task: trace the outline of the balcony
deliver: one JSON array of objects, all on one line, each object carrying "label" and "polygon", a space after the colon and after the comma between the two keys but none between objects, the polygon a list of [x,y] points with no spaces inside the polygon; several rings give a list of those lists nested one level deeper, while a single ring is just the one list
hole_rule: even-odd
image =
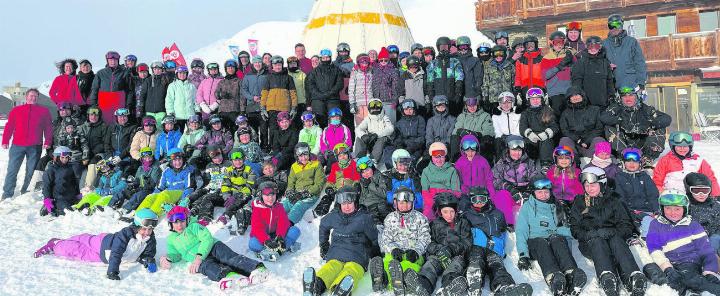
[{"label": "balcony", "polygon": [[720,65],[720,28],[713,31],[674,34],[641,38],[638,40],[643,50],[646,60],[648,71],[692,70],[708,67]]}]

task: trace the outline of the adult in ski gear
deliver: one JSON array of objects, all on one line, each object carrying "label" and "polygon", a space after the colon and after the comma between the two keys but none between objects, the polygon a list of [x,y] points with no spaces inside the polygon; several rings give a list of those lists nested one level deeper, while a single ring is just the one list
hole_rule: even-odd
[{"label": "adult in ski gear", "polygon": [[50,87],[49,94],[51,100],[57,105],[67,102],[77,106],[85,105],[85,101],[83,99],[78,86],[77,75],[76,76],[78,65],[74,59],[66,59],[57,64],[60,75],[56,76]]},{"label": "adult in ski gear", "polygon": [[176,78],[168,87],[165,102],[166,113],[174,115],[176,121],[176,125],[181,133],[185,128],[186,123],[190,116],[194,115],[196,111],[200,111],[200,107],[196,105],[196,96],[197,88],[188,78],[188,69],[184,66],[180,66],[176,68]]},{"label": "adult in ski gear", "polygon": [[567,108],[563,111],[559,121],[560,130],[562,134],[559,144],[561,146],[569,146],[580,155],[586,157],[592,157],[593,149],[598,142],[604,141],[603,137],[604,126],[599,119],[601,111],[601,107],[593,105],[589,102],[585,93],[579,86],[572,86],[566,91]]},{"label": "adult in ski gear", "polygon": [[[166,114],[165,100],[167,93],[167,88],[172,81],[171,78],[163,74],[164,66],[159,60],[151,64],[152,77],[144,81],[137,102],[136,111],[136,116],[141,116],[145,115],[154,117],[157,123],[160,123],[162,119]],[[156,128],[160,128],[159,124]]]},{"label": "adult in ski gear", "polygon": [[408,99],[415,101],[416,106],[416,114],[423,116],[426,119],[431,116],[432,105],[426,89],[426,73],[423,69],[424,67],[422,57],[410,56],[406,62],[408,69],[400,74],[400,82],[403,89],[402,95],[398,98],[402,105]]},{"label": "adult in ski gear", "polygon": [[539,43],[537,37],[529,35],[522,42],[523,51],[521,56],[515,61],[515,74],[514,91],[516,94],[520,94],[523,99],[521,104],[517,104],[524,110],[527,98],[526,95],[529,89],[534,88],[545,88],[545,78],[542,71],[541,62],[543,58],[541,50],[539,48]]},{"label": "adult in ski gear", "polygon": [[[497,109],[502,100],[501,94],[508,92],[512,93],[515,76],[515,65],[514,61],[507,57],[507,50],[505,46],[496,45],[491,49],[492,59],[485,65],[482,86],[482,107],[486,112],[494,114],[500,114]],[[513,106],[515,96],[513,94]]]},{"label": "adult in ski gear", "polygon": [[587,95],[589,104],[603,108],[607,107],[612,99],[615,95],[615,83],[610,61],[606,57],[606,50],[602,45],[602,40],[596,36],[592,36],[587,39],[588,49],[578,53],[578,61],[574,63],[571,70],[572,84],[577,87],[580,87]]},{"label": "adult in ski gear", "polygon": [[[269,134],[269,141],[272,146],[276,133],[285,133],[289,131],[280,131],[278,123],[280,119],[278,115],[283,112],[287,112],[291,121],[295,117],[297,104],[297,93],[295,87],[294,81],[283,66],[284,62],[282,57],[278,56],[274,56],[271,60],[272,68],[261,87],[261,99],[260,103],[261,109],[261,114],[267,114],[266,120],[268,124],[269,132],[261,129],[261,133],[265,132]],[[295,143],[291,143],[288,147],[292,147]]]},{"label": "adult in ski gear", "polygon": [[340,107],[339,97],[339,93],[343,88],[343,81],[344,75],[341,69],[332,63],[331,51],[327,48],[320,51],[320,65],[312,70],[308,75],[305,86],[307,90],[309,104],[312,108],[313,112],[318,116],[317,120],[321,126],[327,126],[328,118],[324,116],[329,110]]},{"label": "adult in ski gear", "polygon": [[521,115],[515,112],[516,108],[514,104],[515,96],[510,92],[504,92],[499,95],[497,111],[491,112],[495,137],[494,144],[495,142],[495,152],[497,156],[505,154],[506,146],[506,138],[511,135],[521,136],[519,128],[519,124]]},{"label": "adult in ski gear", "polygon": [[102,119],[107,125],[114,124],[113,114],[116,109],[128,106],[126,100],[129,89],[128,80],[128,73],[124,65],[119,64],[120,55],[114,51],[110,51],[105,55],[106,67],[97,72],[93,80],[91,93],[88,99],[88,105],[95,105],[101,110],[103,115]]},{"label": "adult in ski gear", "polygon": [[[261,104],[262,100],[262,91],[268,76],[268,70],[263,64],[259,56],[252,58],[252,68],[246,74],[242,81],[242,86],[241,90],[242,96],[241,102],[246,102],[246,107],[239,110],[239,114],[246,113],[249,121],[249,125],[257,128],[260,138],[260,143],[264,150],[270,150],[271,143],[269,139],[268,128],[269,113],[263,111]],[[233,113],[233,118],[228,117],[228,120],[234,120],[238,114]]]},{"label": "adult in ski gear", "polygon": [[429,97],[433,98],[440,95],[445,96],[449,102],[448,106],[450,115],[456,116],[462,112],[463,105],[464,83],[464,76],[463,67],[459,60],[454,55],[450,53],[450,39],[447,37],[439,37],[436,42],[439,54],[436,58],[429,62],[427,69],[427,78],[426,80]]},{"label": "adult in ski gear", "polygon": [[[258,112],[257,108],[249,111],[250,101],[256,101],[253,96],[258,96],[257,101],[259,101],[260,92],[258,88],[253,88],[253,94],[249,93],[251,84],[255,86],[257,81],[263,79],[261,74],[254,73],[252,74],[248,73],[247,77],[247,81],[242,77],[237,76],[244,72],[238,68],[238,64],[233,60],[229,60],[224,63],[225,77],[218,83],[214,93],[217,105],[216,109],[217,113],[221,118],[224,126],[231,127],[236,117],[240,114],[253,111]],[[246,82],[248,88],[246,89]]]},{"label": "adult in ski gear", "polygon": [[552,152],[554,148],[554,136],[560,132],[556,117],[551,107],[545,105],[545,95],[542,89],[538,88],[532,88],[527,91],[528,108],[521,113],[520,122],[520,131],[527,140],[528,148],[530,148],[528,152],[534,159],[539,159],[541,166],[548,167],[552,162]]},{"label": "adult in ski gear", "polygon": [[88,155],[88,161],[82,164],[87,167],[87,173],[85,179],[85,186],[90,187],[95,186],[96,170],[95,164],[112,151],[111,144],[111,131],[108,125],[100,119],[104,117],[102,116],[102,112],[97,106],[90,106],[87,111],[88,117],[87,121],[80,126],[80,133],[85,135],[90,151]]},{"label": "adult in ski gear", "polygon": [[572,49],[565,47],[565,34],[559,30],[551,34],[549,40],[551,45],[548,51],[543,53],[543,58],[540,64],[542,74],[545,79],[545,88],[547,91],[548,100],[550,105],[554,111],[557,118],[559,118],[566,106],[565,103],[566,100],[565,95],[566,91],[571,84],[571,69],[572,65],[575,61],[575,53]]},{"label": "adult in ski gear", "polygon": [[638,86],[643,91],[647,80],[647,68],[642,49],[637,40],[633,37],[628,35],[623,26],[624,22],[621,15],[616,14],[608,16],[608,27],[609,31],[608,36],[603,42],[603,46],[606,50],[606,56],[609,61],[614,74],[615,82],[615,86]]},{"label": "adult in ski gear", "polygon": [[475,98],[479,101],[482,101],[482,91],[484,71],[484,67],[485,63],[477,57],[473,56],[472,48],[470,38],[466,36],[459,36],[456,43],[458,50],[457,58],[462,66],[464,76],[464,80],[463,84],[464,88],[463,95],[465,99],[470,98]]},{"label": "adult in ski gear", "polygon": [[397,68],[397,63],[391,62],[387,48],[382,48],[378,56],[378,63],[374,64],[372,70],[372,99],[379,99],[382,103],[384,113],[390,120],[392,124],[396,124],[396,111],[399,98],[403,89],[400,84],[400,79],[399,72]]}]

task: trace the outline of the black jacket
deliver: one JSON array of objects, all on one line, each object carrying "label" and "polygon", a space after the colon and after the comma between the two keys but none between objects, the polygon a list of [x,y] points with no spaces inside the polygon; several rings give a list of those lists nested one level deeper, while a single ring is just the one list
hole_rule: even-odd
[{"label": "black jacket", "polygon": [[80,181],[74,172],[72,165],[70,164],[51,163],[45,171],[43,175],[43,183],[42,193],[45,198],[49,198],[55,201],[58,200],[73,204],[77,201],[80,194],[78,185]]},{"label": "black jacket", "polygon": [[605,49],[601,48],[600,52],[596,55],[591,55],[586,51],[582,52],[578,61],[572,67],[571,72],[572,84],[583,89],[592,105],[606,107],[609,103],[609,98],[615,95],[615,91],[614,78],[610,63],[606,58],[605,53]]},{"label": "black jacket", "polygon": [[657,110],[653,107],[639,101],[634,107],[627,107],[620,103],[612,103],[607,109],[601,113],[599,118],[603,124],[610,126],[618,126],[620,131],[625,134],[640,135],[648,135],[653,130],[666,128],[671,124],[672,118],[667,114]]},{"label": "black jacket", "polygon": [[278,129],[273,131],[274,135],[272,137],[272,151],[277,153],[278,152],[288,155],[294,155],[294,148],[298,141],[298,133],[296,129],[291,126],[286,130],[282,130]]},{"label": "black jacket", "polygon": [[354,262],[359,264],[366,269],[369,261],[369,257],[379,251],[378,242],[378,234],[372,217],[362,205],[358,210],[351,214],[344,214],[337,208],[321,219],[319,229],[319,242],[322,251],[324,245],[327,247],[327,252],[323,258],[328,261],[334,259],[343,262]]},{"label": "black jacket", "polygon": [[545,132],[548,128],[552,130],[554,136],[559,132],[559,127],[557,121],[555,118],[548,123],[547,124],[542,122],[542,109],[546,107],[543,105],[536,108],[528,108],[524,111],[521,114],[519,125],[519,130],[521,134],[527,137],[527,130],[529,129],[533,132],[538,133]]},{"label": "black jacket", "polygon": [[602,196],[593,198],[589,198],[592,205],[588,208],[586,204],[584,195],[579,195],[575,197],[570,213],[570,226],[572,235],[581,243],[587,243],[592,239],[598,237],[597,232],[603,230],[607,230],[614,231],[615,234],[624,240],[630,238],[635,231],[635,227],[627,209],[620,200],[618,194],[614,192],[606,193]]},{"label": "black jacket", "polygon": [[708,236],[716,235],[720,234],[720,203],[716,200],[710,197],[705,202],[701,203],[697,202],[693,197],[689,197],[691,203],[689,208],[689,212],[692,217],[692,220],[696,221],[702,225]]},{"label": "black jacket", "polygon": [[462,64],[464,76],[464,96],[478,98],[479,101],[482,96],[482,90],[484,71],[484,63],[478,58],[472,55],[472,52],[465,55],[458,55],[458,59]]},{"label": "black jacket", "polygon": [[319,100],[323,101],[334,100],[339,100],[339,92],[343,89],[344,83],[344,75],[341,69],[331,63],[329,65],[321,63],[318,67],[312,70],[305,81],[305,87],[310,97],[307,98],[309,104],[313,100]]},{"label": "black jacket", "polygon": [[[590,147],[593,137],[603,137],[604,126],[599,119],[600,111],[600,107],[593,105],[589,105],[584,92],[575,86],[571,86],[566,93],[567,103],[567,107],[562,113],[560,120],[560,128],[562,135],[570,138],[576,143],[585,143]],[[583,95],[583,101],[576,104],[571,104],[569,98],[577,94]]]},{"label": "black jacket", "polygon": [[112,153],[112,149],[110,140],[112,132],[110,128],[101,120],[95,123],[86,122],[80,127],[81,131],[86,137],[90,152],[88,156],[91,163],[96,163],[98,157],[104,158],[107,157],[106,153]]},{"label": "black jacket", "polygon": [[143,113],[152,112],[150,113],[165,112],[165,99],[168,87],[171,82],[165,75],[155,75],[150,78],[145,80],[143,83],[139,98],[137,101],[137,106]]},{"label": "black jacket", "polygon": [[413,152],[417,150],[424,150],[426,127],[426,123],[424,118],[418,115],[408,116],[403,115],[396,123],[395,126],[396,132],[394,133],[397,137],[399,143],[398,144],[404,148]]},{"label": "black jacket", "polygon": [[470,222],[461,216],[456,216],[455,220],[452,227],[446,220],[441,217],[437,218],[430,223],[431,243],[429,244],[426,253],[437,255],[441,249],[446,248],[451,252],[452,256],[463,256],[467,250],[471,247],[473,243],[472,232]]},{"label": "black jacket", "polygon": [[130,157],[129,153],[131,144],[132,138],[139,128],[135,125],[127,123],[123,126],[118,125],[120,124],[115,124],[111,129],[111,145],[113,156],[116,152],[119,152],[119,157],[122,158]]},{"label": "black jacket", "polygon": [[86,103],[87,103],[92,90],[92,85],[95,75],[93,71],[89,71],[91,72],[87,73],[79,72],[77,75],[77,81],[80,92],[83,99]]},{"label": "black jacket", "polygon": [[[115,233],[108,234],[104,237],[101,245],[100,256],[104,263],[108,263],[108,273],[118,273],[121,260],[130,240],[134,239],[138,229],[135,225],[130,225]],[[138,262],[141,262],[145,267],[149,263],[155,263],[156,244],[156,239],[153,232],[150,237],[145,248],[138,259]],[[107,250],[111,251],[108,259],[105,254]]]},{"label": "black jacket", "polygon": [[615,177],[615,190],[619,195],[620,199],[625,203],[630,210],[634,210],[653,213],[659,211],[659,206],[658,202],[659,192],[652,179],[644,170],[636,172],[619,171]]},{"label": "black jacket", "polygon": [[98,72],[95,76],[92,84],[90,96],[87,101],[89,105],[98,105],[98,96],[99,92],[110,92],[121,91],[127,93],[129,90],[127,74],[124,65],[119,65],[115,68],[111,68],[107,67],[100,70]]}]

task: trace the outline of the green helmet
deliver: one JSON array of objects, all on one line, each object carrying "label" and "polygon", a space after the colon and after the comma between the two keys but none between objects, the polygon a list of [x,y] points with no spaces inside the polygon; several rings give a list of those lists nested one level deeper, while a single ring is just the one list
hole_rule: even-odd
[{"label": "green helmet", "polygon": [[664,206],[678,206],[683,207],[684,211],[684,215],[685,217],[688,213],[689,200],[687,196],[678,190],[670,189],[662,192],[658,199],[659,207],[660,214],[664,216],[664,212],[663,210]]},{"label": "green helmet", "polygon": [[471,45],[471,41],[469,37],[465,36],[461,36],[457,38],[456,43],[457,46],[464,45]]},{"label": "green helmet", "polygon": [[154,152],[152,148],[150,147],[144,147],[140,149],[139,152],[142,158],[143,157],[147,155],[153,156]]}]

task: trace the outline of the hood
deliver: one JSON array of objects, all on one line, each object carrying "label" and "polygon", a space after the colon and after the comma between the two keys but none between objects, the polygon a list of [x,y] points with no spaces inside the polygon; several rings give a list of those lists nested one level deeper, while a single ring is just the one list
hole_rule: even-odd
[{"label": "hood", "polygon": [[[582,108],[586,106],[587,106],[587,97],[585,93],[580,87],[573,85],[566,91],[566,95],[565,96],[567,105],[572,108]],[[582,96],[583,98],[582,102],[575,104],[570,103],[570,98],[575,95],[579,95],[578,94]]]},{"label": "hood", "polygon": [[[462,142],[466,140],[475,140],[478,144],[479,142],[479,141],[477,137],[471,134],[470,134],[463,136],[460,140],[460,145],[462,145]],[[460,148],[461,152],[460,152],[463,156],[465,155],[465,151],[461,149]],[[476,154],[477,157],[480,154]]]},{"label": "hood", "polygon": [[621,33],[616,36],[612,36],[611,33],[608,33],[607,38],[611,40],[613,45],[616,46],[620,46],[622,42],[623,39],[627,36],[627,32],[626,30],[622,30]]},{"label": "hood", "polygon": [[600,51],[597,54],[593,55],[588,52],[587,49],[582,52],[581,55],[583,57],[591,59],[605,59],[606,57],[606,51],[605,47],[601,47]]}]

